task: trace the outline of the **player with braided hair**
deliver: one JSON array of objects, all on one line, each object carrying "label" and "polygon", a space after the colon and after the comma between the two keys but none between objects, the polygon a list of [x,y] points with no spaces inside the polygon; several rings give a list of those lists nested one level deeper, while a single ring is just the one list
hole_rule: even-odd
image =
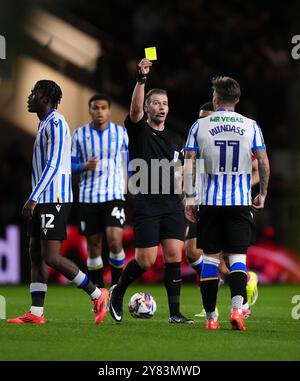
[{"label": "player with braided hair", "polygon": [[66,225],[72,201],[71,168],[71,136],[68,124],[63,116],[55,111],[62,97],[62,92],[60,88],[55,82],[48,80],[42,80],[37,82],[28,98],[28,112],[36,113],[40,121],[33,151],[32,176],[32,193],[23,207],[22,214],[28,221],[28,234],[30,238],[29,250],[31,262],[31,279],[30,290],[32,301],[29,311],[23,315],[13,319],[9,319],[8,323],[21,324],[42,324],[46,322],[44,315],[44,301],[47,289],[48,273],[47,265],[63,274],[67,279],[83,290],[90,296],[94,309],[96,325],[101,323],[105,316],[109,297],[108,291],[104,288],[100,289],[93,284],[84,273],[80,271],[76,264],[66,258],[59,255],[61,244],[66,237]]}]

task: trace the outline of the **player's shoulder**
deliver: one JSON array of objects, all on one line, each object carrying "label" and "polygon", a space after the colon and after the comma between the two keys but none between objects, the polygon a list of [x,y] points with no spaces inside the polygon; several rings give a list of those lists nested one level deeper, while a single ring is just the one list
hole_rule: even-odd
[{"label": "player's shoulder", "polygon": [[85,123],[87,124],[84,124],[74,129],[73,135],[76,135],[83,132],[84,130],[86,131],[89,127],[90,126],[89,123]]},{"label": "player's shoulder", "polygon": [[50,125],[54,124],[56,126],[60,125],[68,127],[67,121],[66,120],[64,116],[56,110],[53,110],[49,116],[44,120],[45,125]]},{"label": "player's shoulder", "polygon": [[255,120],[244,115],[236,112],[234,112],[234,116],[240,121],[244,123],[247,123],[254,126],[256,124],[257,124],[256,120]]},{"label": "player's shoulder", "polygon": [[113,126],[119,131],[117,132],[121,131],[122,132],[126,131],[126,130],[125,126],[124,126],[112,121],[111,124]]},{"label": "player's shoulder", "polygon": [[203,118],[199,118],[193,122],[190,128],[190,132],[197,136],[198,133],[200,128],[204,126],[209,124],[209,117],[205,117]]},{"label": "player's shoulder", "polygon": [[203,120],[209,118],[207,117],[203,118],[199,118],[193,122],[191,128],[195,130],[196,129],[197,129],[206,122],[210,120],[209,119],[205,121]]}]

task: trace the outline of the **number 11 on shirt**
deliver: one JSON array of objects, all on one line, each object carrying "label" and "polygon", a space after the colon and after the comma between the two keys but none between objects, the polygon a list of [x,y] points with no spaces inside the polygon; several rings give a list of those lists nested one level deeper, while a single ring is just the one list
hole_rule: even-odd
[{"label": "number 11 on shirt", "polygon": [[227,140],[216,140],[215,142],[215,146],[219,146],[220,148],[220,158],[219,171],[221,172],[225,172],[226,168],[226,154],[227,146],[232,147],[233,149],[232,170],[232,172],[238,172],[239,158],[239,141],[231,140],[225,141]]}]

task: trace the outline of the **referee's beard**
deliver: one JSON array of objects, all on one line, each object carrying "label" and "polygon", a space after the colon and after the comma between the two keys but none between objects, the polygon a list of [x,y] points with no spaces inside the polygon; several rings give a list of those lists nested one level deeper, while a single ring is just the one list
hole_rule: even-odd
[{"label": "referee's beard", "polygon": [[164,126],[164,121],[165,123],[166,117],[167,115],[162,116],[160,115],[157,115],[149,117],[149,120],[155,124],[155,125],[160,126]]}]

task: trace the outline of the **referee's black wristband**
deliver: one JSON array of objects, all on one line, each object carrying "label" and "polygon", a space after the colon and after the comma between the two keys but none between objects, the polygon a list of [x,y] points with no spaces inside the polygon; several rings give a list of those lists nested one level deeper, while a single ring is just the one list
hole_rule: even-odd
[{"label": "referee's black wristband", "polygon": [[141,68],[140,70],[139,68],[136,74],[136,81],[142,84],[146,84],[145,83],[147,79],[148,74],[145,74],[141,72]]}]

